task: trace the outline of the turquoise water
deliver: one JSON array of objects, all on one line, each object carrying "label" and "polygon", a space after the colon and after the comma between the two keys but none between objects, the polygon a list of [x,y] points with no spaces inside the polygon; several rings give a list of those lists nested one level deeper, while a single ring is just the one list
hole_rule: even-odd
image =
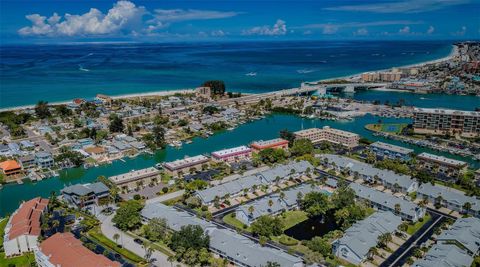
[{"label": "turquoise water", "polygon": [[[117,95],[196,87],[206,80],[213,79],[220,79],[225,81],[228,90],[257,93],[296,87],[303,81],[312,81],[422,62],[443,57],[449,54],[452,48],[451,42],[441,41],[270,41],[252,42],[199,43],[127,44],[23,45],[0,45],[0,108],[34,104],[41,99],[51,102],[71,100],[75,98],[92,98],[98,93]],[[245,75],[253,72],[257,75]]]},{"label": "turquoise water", "polygon": [[[70,184],[91,182],[101,175],[110,176],[127,172],[133,169],[138,169],[150,167],[157,163],[181,158],[187,155],[192,156],[207,153],[221,149],[250,143],[255,140],[277,138],[280,130],[287,129],[294,131],[304,128],[328,126],[355,132],[372,140],[381,140],[413,148],[417,152],[425,151],[437,154],[442,154],[414,146],[388,140],[374,136],[364,128],[365,124],[377,122],[379,118],[368,115],[355,120],[342,122],[336,121],[325,121],[301,118],[296,116],[275,114],[260,120],[245,124],[232,131],[221,132],[207,139],[196,138],[193,143],[184,145],[181,149],[177,149],[169,147],[165,150],[159,151],[153,156],[141,156],[131,159],[126,157],[125,162],[115,160],[112,164],[86,170],[82,168],[64,170],[60,173],[60,177],[52,178],[33,183],[27,182],[22,185],[6,185],[0,191],[0,217],[15,210],[20,202],[38,196],[48,196],[51,191],[59,191],[66,185]],[[397,119],[382,118],[383,122],[409,123],[409,119]],[[478,162],[469,161],[479,168]]]}]

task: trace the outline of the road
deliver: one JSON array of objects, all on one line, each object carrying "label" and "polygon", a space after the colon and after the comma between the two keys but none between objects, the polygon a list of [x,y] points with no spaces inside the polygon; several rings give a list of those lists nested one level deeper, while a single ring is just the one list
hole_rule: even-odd
[{"label": "road", "polygon": [[[117,240],[123,247],[140,256],[140,257],[144,257],[146,253],[144,248],[140,245],[134,242],[134,238],[115,227],[112,221],[113,214],[109,216],[104,216],[103,218],[99,218],[101,221],[101,230],[104,235],[109,239],[114,240],[113,238],[114,234],[119,234],[120,238]],[[168,256],[156,250],[151,254],[151,259],[155,258],[157,260],[152,263],[152,265],[160,267],[171,266],[180,264],[178,263],[173,263],[173,265],[168,260]]]}]

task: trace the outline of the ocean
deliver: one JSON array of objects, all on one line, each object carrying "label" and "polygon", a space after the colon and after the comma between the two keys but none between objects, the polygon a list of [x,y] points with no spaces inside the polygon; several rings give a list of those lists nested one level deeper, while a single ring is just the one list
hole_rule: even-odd
[{"label": "ocean", "polygon": [[[117,95],[197,87],[205,80],[216,79],[224,80],[229,91],[257,93],[296,87],[303,81],[309,81],[355,74],[362,72],[422,62],[447,56],[452,49],[451,42],[443,41],[263,41],[259,42],[189,43],[163,43],[153,44],[123,43],[73,44],[51,45],[44,44],[22,45],[0,45],[0,108],[13,107],[34,104],[40,100],[51,102],[66,101],[76,98],[92,98],[98,93]],[[383,93],[381,98],[388,97],[389,93]],[[362,97],[367,98],[363,92]]]}]

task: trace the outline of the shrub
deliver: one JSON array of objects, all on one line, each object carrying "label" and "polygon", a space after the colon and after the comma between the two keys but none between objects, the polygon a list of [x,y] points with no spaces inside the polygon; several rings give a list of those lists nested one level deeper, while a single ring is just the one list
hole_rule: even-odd
[{"label": "shrub", "polygon": [[283,235],[279,240],[280,243],[287,246],[293,246],[298,244],[298,241],[288,236]]},{"label": "shrub", "polygon": [[167,193],[169,191],[168,187],[163,187],[162,190],[163,193]]}]

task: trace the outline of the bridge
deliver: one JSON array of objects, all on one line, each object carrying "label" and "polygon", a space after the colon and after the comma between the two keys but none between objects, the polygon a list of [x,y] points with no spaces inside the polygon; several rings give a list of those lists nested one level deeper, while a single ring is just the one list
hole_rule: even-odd
[{"label": "bridge", "polygon": [[310,92],[315,91],[320,95],[324,95],[330,91],[339,91],[347,93],[353,93],[358,90],[362,89],[362,90],[375,88],[379,88],[383,87],[387,85],[386,83],[334,83],[330,84],[320,83],[302,83],[301,87],[300,89],[306,92]]}]

